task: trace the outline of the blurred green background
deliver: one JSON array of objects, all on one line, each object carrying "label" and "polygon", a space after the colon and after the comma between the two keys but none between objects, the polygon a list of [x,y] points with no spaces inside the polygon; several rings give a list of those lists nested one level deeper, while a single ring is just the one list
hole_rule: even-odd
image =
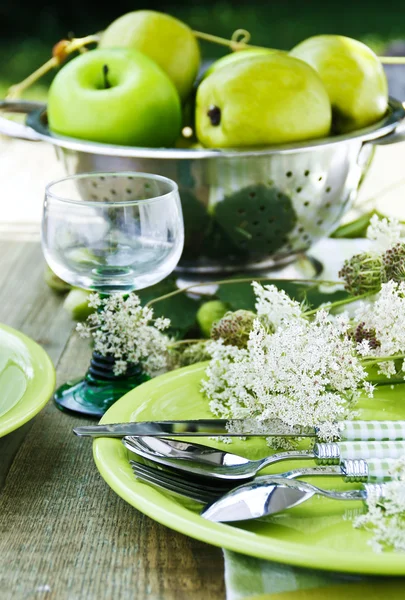
[{"label": "blurred green background", "polygon": [[[0,4],[0,96],[4,97],[9,86],[20,81],[49,58],[54,44],[71,33],[78,37],[100,31],[116,18],[128,11],[147,8],[164,11],[183,20],[194,29],[229,38],[234,30],[243,27],[251,32],[251,43],[287,49],[309,36],[322,33],[344,34],[359,39],[370,45],[380,55],[394,42],[405,40],[405,3],[395,2],[374,2],[370,0],[335,1],[323,0],[270,0],[266,2],[233,0],[207,0],[157,1],[139,3],[122,0],[116,0],[112,4],[85,0],[78,2],[54,2],[41,5],[28,0],[16,2],[4,0]],[[226,48],[203,41],[201,45],[204,59],[210,60],[226,53]],[[39,85],[25,93],[25,98],[43,98],[54,73],[41,80]]]}]

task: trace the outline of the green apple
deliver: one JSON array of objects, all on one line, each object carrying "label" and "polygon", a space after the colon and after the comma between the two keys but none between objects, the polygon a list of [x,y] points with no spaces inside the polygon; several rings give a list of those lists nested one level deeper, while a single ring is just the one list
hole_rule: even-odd
[{"label": "green apple", "polygon": [[217,300],[212,300],[206,302],[201,305],[197,312],[196,319],[197,317],[197,322],[204,337],[209,338],[211,333],[212,325],[218,321],[229,311],[229,307],[221,301]]},{"label": "green apple", "polygon": [[64,300],[63,307],[73,320],[80,321],[85,321],[89,315],[93,313],[95,309],[89,306],[89,299],[92,293],[90,291],[78,288],[72,288]]},{"label": "green apple", "polygon": [[238,61],[254,56],[267,55],[278,51],[270,49],[264,48],[250,48],[248,49],[233,52],[222,57],[210,65],[210,67],[204,72],[203,77],[205,78],[214,72]]},{"label": "green apple", "polygon": [[99,44],[100,48],[122,47],[135,48],[155,61],[168,75],[174,83],[182,100],[186,99],[192,91],[193,84],[199,69],[201,57],[198,43],[191,29],[183,22],[169,15],[159,12],[148,10],[137,10],[123,15],[114,21],[102,32]]},{"label": "green apple", "polygon": [[197,91],[196,124],[197,137],[204,146],[215,148],[257,146],[294,142],[328,136],[331,124],[331,107],[326,89],[316,71],[302,61],[286,55],[272,53],[239,61],[215,72],[202,81]]},{"label": "green apple", "polygon": [[318,72],[328,92],[332,106],[334,131],[338,133],[347,132],[370,125],[378,120],[386,113],[388,106],[388,85],[383,67],[379,59],[369,47],[354,39],[337,35],[319,35],[306,39],[291,50],[291,55],[308,63]]},{"label": "green apple", "polygon": [[177,91],[173,83],[158,65],[148,57],[133,49],[94,49],[78,56],[62,67],[51,84],[48,97],[48,116],[50,130],[55,133],[78,138],[111,144],[155,147],[164,146],[172,146],[179,135],[181,127],[181,105]]},{"label": "green apple", "polygon": [[72,286],[57,276],[47,264],[44,272],[44,280],[47,285],[53,290],[59,293],[63,293],[70,290]]}]

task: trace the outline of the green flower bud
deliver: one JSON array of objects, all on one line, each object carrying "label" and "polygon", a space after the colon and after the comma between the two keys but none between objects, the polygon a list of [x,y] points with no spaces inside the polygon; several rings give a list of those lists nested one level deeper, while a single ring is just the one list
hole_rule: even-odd
[{"label": "green flower bud", "polygon": [[211,355],[207,351],[207,340],[184,346],[178,346],[175,350],[170,353],[169,362],[171,368],[175,369],[191,365],[197,363],[209,360],[211,359]]},{"label": "green flower bud", "polygon": [[387,250],[382,256],[383,266],[383,281],[386,282],[393,280],[397,282],[405,280],[405,243],[399,243]]},{"label": "green flower bud", "polygon": [[355,296],[367,293],[376,293],[380,291],[383,280],[383,262],[381,256],[367,253],[363,253],[354,256],[344,262],[343,268],[339,271],[339,277],[345,281],[345,289],[351,294]]},{"label": "green flower bud", "polygon": [[253,327],[253,323],[257,316],[255,313],[247,310],[236,310],[238,311],[226,313],[218,322],[213,325],[211,332],[211,338],[215,340],[223,339],[225,345],[232,345],[241,348],[245,348],[249,339],[249,335]]}]

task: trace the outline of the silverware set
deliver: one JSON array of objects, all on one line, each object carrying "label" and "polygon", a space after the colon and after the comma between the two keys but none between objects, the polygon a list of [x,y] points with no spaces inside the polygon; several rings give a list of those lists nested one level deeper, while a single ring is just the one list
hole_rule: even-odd
[{"label": "silverware set", "polygon": [[[392,467],[396,459],[405,454],[405,421],[357,421],[342,423],[340,441],[329,443],[317,442],[317,428],[289,428],[278,422],[268,422],[261,433],[248,434],[250,424],[216,419],[209,420],[144,422],[79,427],[74,429],[75,434],[81,436],[121,438],[124,445],[138,460],[130,459],[132,470],[138,479],[155,487],[199,503],[200,516],[208,520],[218,522],[242,521],[272,515],[296,506],[317,495],[331,499],[366,502],[370,493],[384,500],[385,482],[389,480]],[[264,437],[279,435],[316,438],[311,449],[279,452],[257,460],[250,460],[227,451],[179,439],[178,437],[211,437],[216,435],[247,436],[251,435]],[[359,483],[362,488],[339,491],[315,486],[301,479],[314,476],[321,477],[340,477],[344,482]],[[263,469],[283,460],[314,460],[314,466],[299,468],[275,474],[257,475]]]}]

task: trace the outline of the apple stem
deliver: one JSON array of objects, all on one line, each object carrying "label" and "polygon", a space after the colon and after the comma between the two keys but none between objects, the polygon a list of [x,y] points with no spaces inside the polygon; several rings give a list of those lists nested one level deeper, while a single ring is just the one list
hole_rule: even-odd
[{"label": "apple stem", "polygon": [[[262,48],[262,47],[249,44],[244,40],[249,40],[250,36],[249,32],[239,29],[233,34],[232,39],[228,39],[213,35],[198,31],[193,30],[194,37],[207,41],[229,47],[232,51],[236,51],[241,50],[248,48]],[[237,39],[243,33],[243,39],[239,41]]]},{"label": "apple stem", "polygon": [[45,63],[23,80],[9,88],[5,99],[16,99],[20,97],[22,93],[48,72],[52,69],[58,67],[66,59],[68,55],[77,50],[81,50],[85,45],[98,42],[100,38],[99,34],[95,34],[80,38],[75,38],[71,40],[62,40],[55,45],[52,52],[53,56]]},{"label": "apple stem", "polygon": [[380,56],[379,58],[382,64],[397,64],[402,65],[400,64],[405,64],[405,57],[399,56]]},{"label": "apple stem", "polygon": [[111,85],[108,79],[109,68],[107,64],[105,64],[104,66],[103,64],[103,69],[104,85],[104,89],[108,89],[111,88]]}]

